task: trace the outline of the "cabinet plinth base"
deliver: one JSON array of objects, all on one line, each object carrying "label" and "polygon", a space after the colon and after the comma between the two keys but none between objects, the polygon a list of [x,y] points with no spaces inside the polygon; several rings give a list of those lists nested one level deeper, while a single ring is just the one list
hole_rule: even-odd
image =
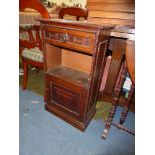
[{"label": "cabinet plinth base", "polygon": [[95,108],[93,109],[87,118],[85,122],[81,122],[77,120],[74,118],[73,118],[57,109],[51,106],[46,103],[45,106],[45,110],[46,110],[51,113],[65,121],[81,131],[84,132],[92,119],[95,114],[96,110]]}]

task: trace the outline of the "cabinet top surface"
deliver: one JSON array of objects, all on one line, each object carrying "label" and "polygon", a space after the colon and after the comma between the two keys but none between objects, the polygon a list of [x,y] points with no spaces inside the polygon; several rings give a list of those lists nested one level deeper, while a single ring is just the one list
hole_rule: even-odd
[{"label": "cabinet top surface", "polygon": [[54,75],[52,76],[56,77],[60,79],[64,79],[62,80],[67,81],[74,84],[75,84],[75,82],[77,87],[78,85],[85,88],[88,88],[89,84],[88,85],[89,81],[89,77],[90,78],[89,74],[85,73],[86,72],[78,71],[78,70],[63,66],[61,66],[61,65],[53,69],[48,71],[47,74]]},{"label": "cabinet top surface", "polygon": [[48,24],[60,24],[74,26],[79,26],[91,28],[102,29],[110,30],[110,29],[114,28],[114,25],[110,24],[106,24],[102,25],[92,23],[85,20],[86,21],[77,21],[73,20],[61,19],[41,19],[39,20],[41,23]]}]

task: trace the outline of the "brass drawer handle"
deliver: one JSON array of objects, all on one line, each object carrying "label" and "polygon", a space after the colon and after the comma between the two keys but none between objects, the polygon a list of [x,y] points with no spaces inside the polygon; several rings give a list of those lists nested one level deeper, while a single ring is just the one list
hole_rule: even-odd
[{"label": "brass drawer handle", "polygon": [[67,33],[63,35],[61,35],[60,40],[62,42],[67,42],[68,40],[68,34]]}]

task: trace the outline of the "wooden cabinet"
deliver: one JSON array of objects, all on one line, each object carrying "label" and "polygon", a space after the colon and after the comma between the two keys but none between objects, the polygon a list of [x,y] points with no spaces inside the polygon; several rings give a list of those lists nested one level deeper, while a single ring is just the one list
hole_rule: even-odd
[{"label": "wooden cabinet", "polygon": [[44,53],[45,82],[45,94],[46,100],[45,109],[55,115],[61,118],[82,131],[84,131],[88,125],[95,113],[95,107],[98,95],[101,80],[105,64],[104,59],[108,44],[110,29],[114,26],[108,25],[104,26],[96,25],[86,22],[71,21],[60,19],[51,19],[49,20],[41,20],[41,24],[43,31]]}]

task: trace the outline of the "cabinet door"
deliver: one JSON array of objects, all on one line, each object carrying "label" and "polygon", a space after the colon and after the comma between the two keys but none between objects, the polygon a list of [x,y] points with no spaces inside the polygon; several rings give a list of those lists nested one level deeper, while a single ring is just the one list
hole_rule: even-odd
[{"label": "cabinet door", "polygon": [[87,97],[84,94],[85,91],[81,88],[69,83],[65,81],[60,80],[50,75],[46,75],[46,87],[48,92],[46,92],[47,96],[47,104],[52,107],[70,116],[79,120],[82,120],[83,116],[84,106],[85,108],[85,102],[82,101]]}]

